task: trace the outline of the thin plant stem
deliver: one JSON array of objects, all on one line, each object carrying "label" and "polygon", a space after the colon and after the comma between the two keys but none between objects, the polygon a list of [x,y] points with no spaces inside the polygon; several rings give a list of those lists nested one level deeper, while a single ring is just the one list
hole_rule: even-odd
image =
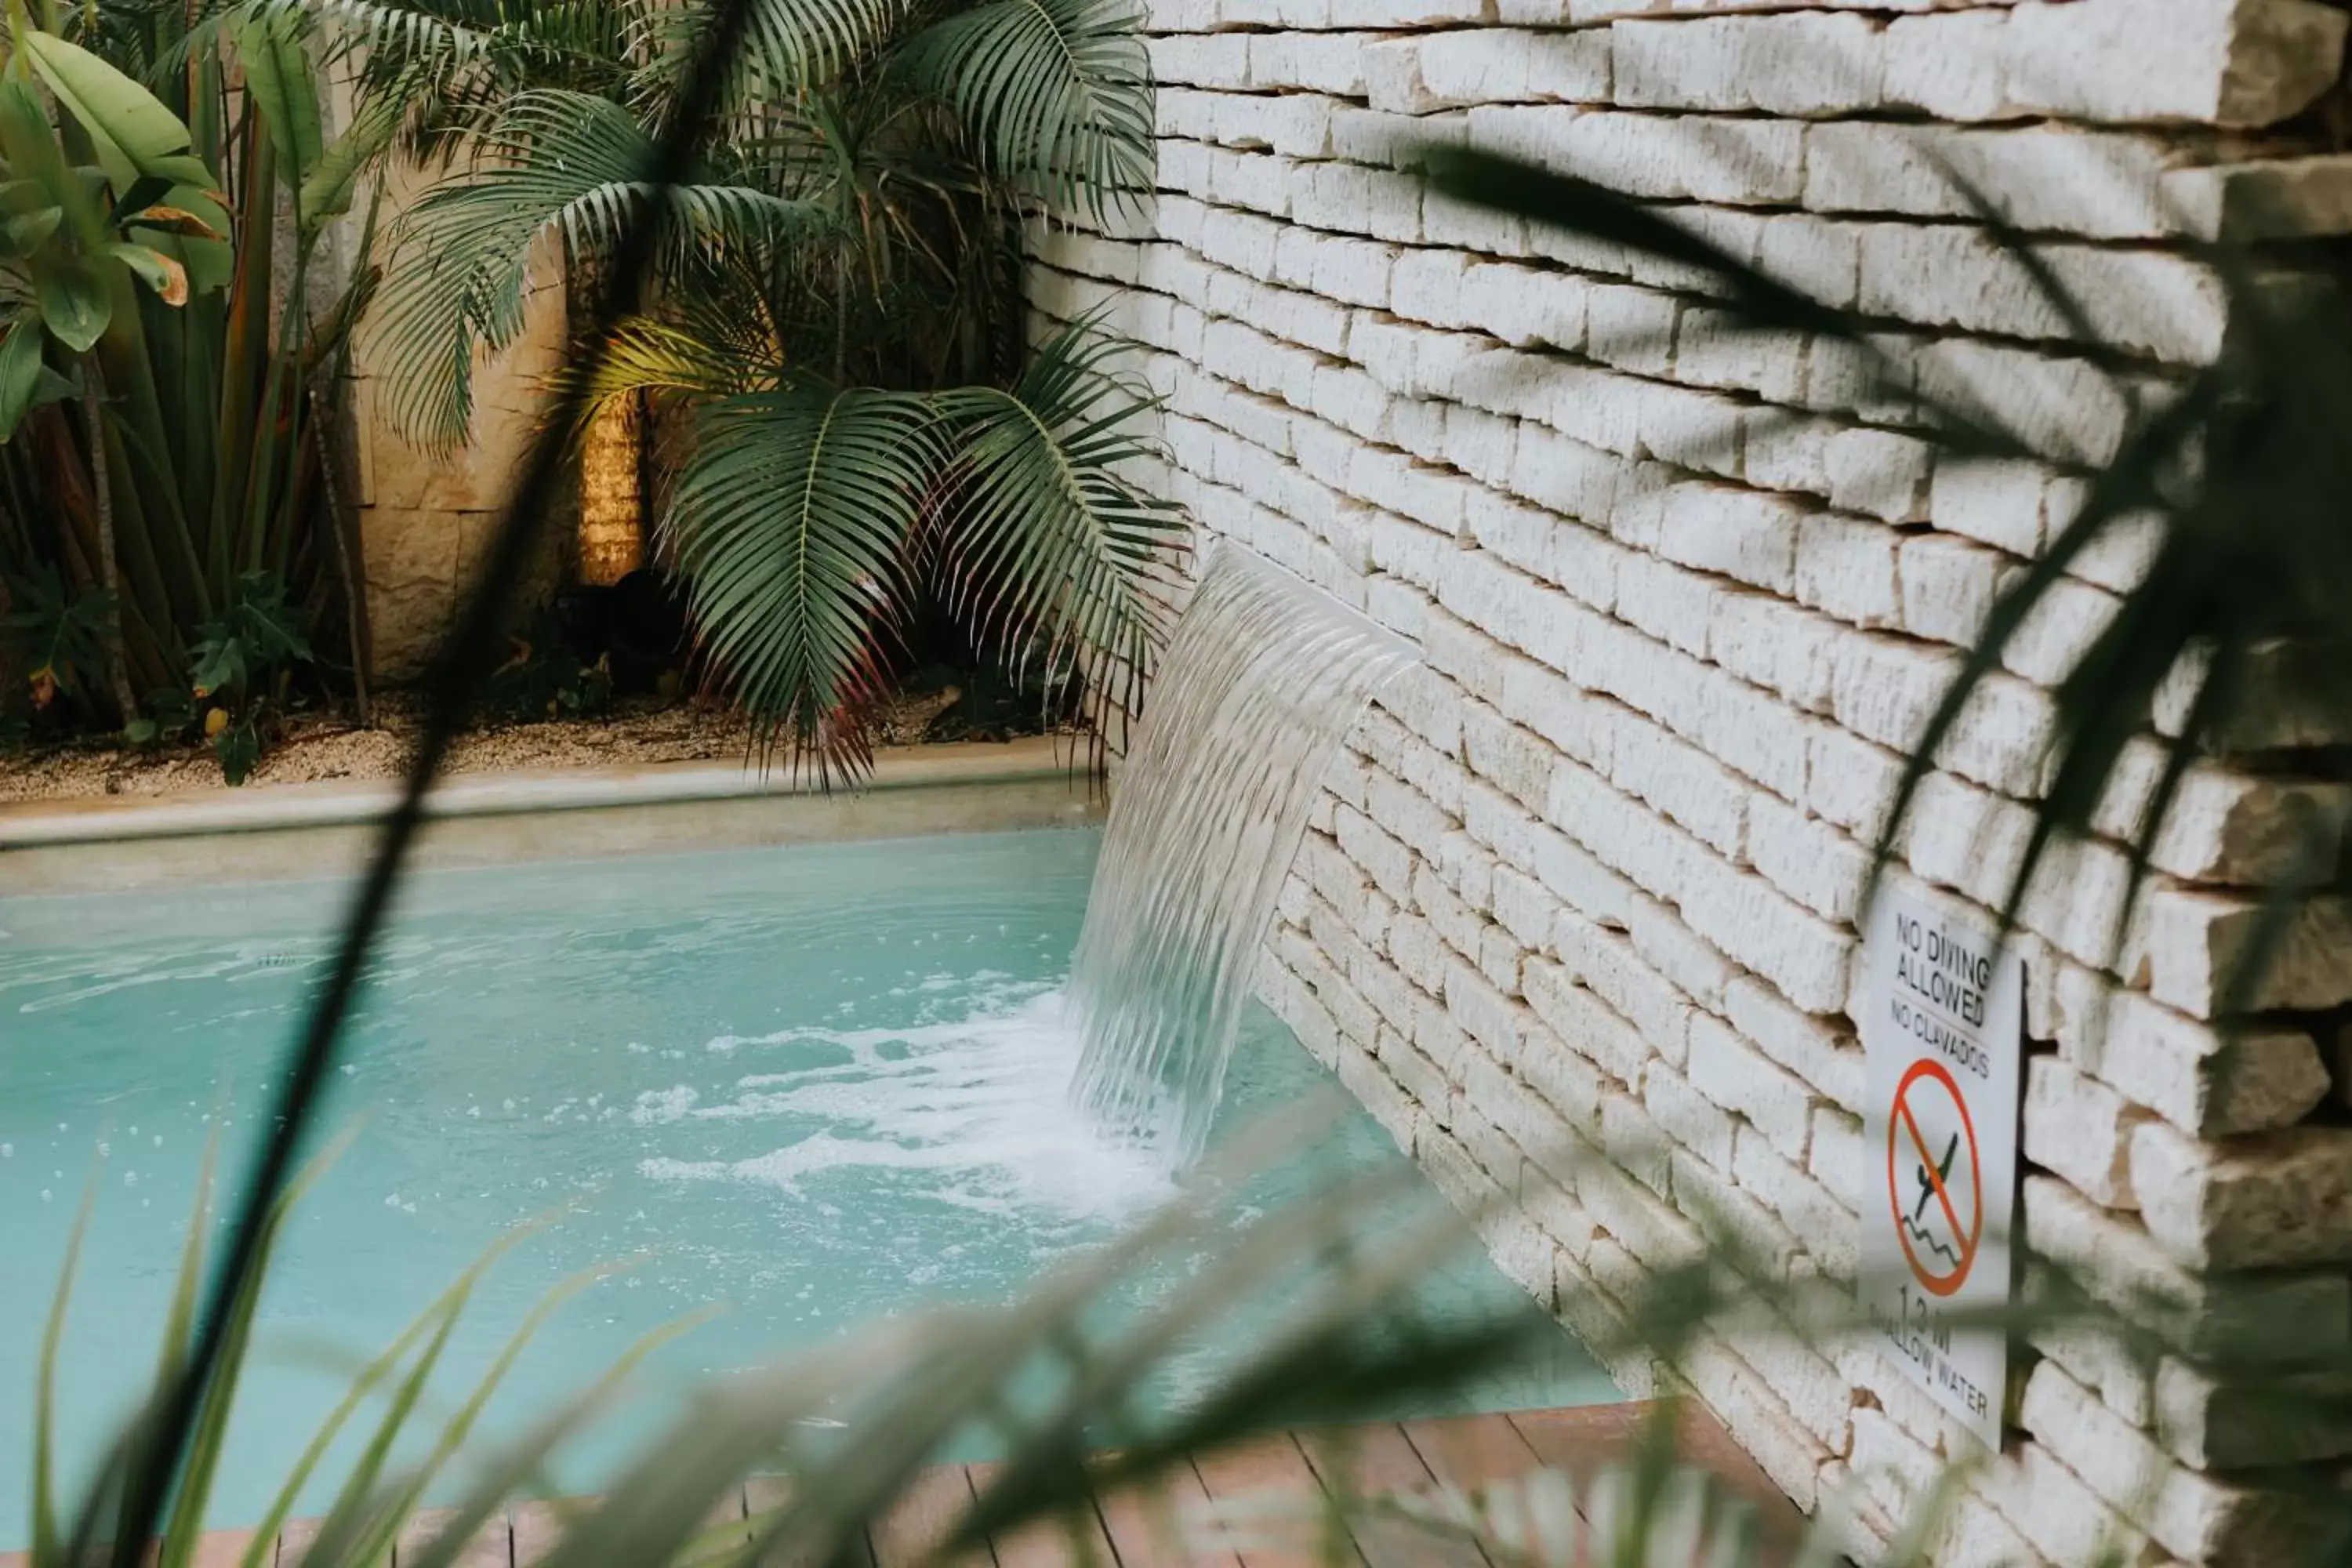
[{"label": "thin plant stem", "polygon": [[125,726],[137,718],[138,710],[128,670],[127,612],[120,580],[104,409],[104,381],[98,356],[94,351],[83,358],[82,406],[87,427],[97,527],[97,542],[101,585],[114,601],[106,640],[107,677]]},{"label": "thin plant stem", "polygon": [[324,503],[345,604],[357,721],[362,729],[373,728],[364,582],[353,555],[351,521],[344,511],[329,435],[331,410],[324,394],[315,384],[309,389],[311,433],[320,469]]}]

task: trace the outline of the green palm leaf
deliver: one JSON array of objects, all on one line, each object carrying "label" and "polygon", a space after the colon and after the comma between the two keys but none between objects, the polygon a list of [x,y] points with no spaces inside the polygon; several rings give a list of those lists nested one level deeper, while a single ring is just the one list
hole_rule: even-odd
[{"label": "green palm leaf", "polygon": [[1159,454],[1137,426],[1156,405],[1147,390],[1110,367],[1126,344],[1097,335],[1092,322],[1081,321],[1040,345],[1013,389],[968,388],[940,395],[935,400],[954,442],[954,461],[943,502],[942,549],[953,606],[981,621],[984,634],[1009,633],[1055,656],[1075,656],[1093,710],[1094,732],[1102,738],[1109,717],[1135,711],[1160,634],[1154,604],[1144,590],[1152,568],[1183,536],[1180,508],[1139,488],[1126,471]]},{"label": "green palm leaf", "polygon": [[835,390],[813,384],[719,399],[701,411],[694,454],[682,471],[667,528],[677,563],[689,580],[692,609],[706,649],[770,743],[788,742],[795,761],[813,757],[823,773],[861,770],[867,754],[855,714],[878,680],[878,643],[895,630],[905,596],[904,561],[940,460],[930,408],[920,397],[864,389]]},{"label": "green palm leaf", "polygon": [[[518,94],[475,164],[427,188],[403,220],[396,239],[399,264],[389,268],[380,319],[389,415],[403,436],[429,448],[445,449],[463,439],[472,415],[471,363],[478,347],[502,349],[522,331],[533,250],[551,238],[577,261],[608,255],[633,215],[654,195],[644,175],[653,145],[629,110],[591,95],[550,89]],[[736,247],[760,248],[785,235],[814,227],[820,219],[802,204],[749,187],[701,184],[675,188],[665,214],[665,251],[672,259]]]},{"label": "green palm leaf", "polygon": [[[906,0],[751,0],[743,46],[731,64],[725,100],[730,107],[757,101],[789,102],[805,89],[850,71],[881,47],[907,10]],[[653,56],[638,84],[639,101],[650,107],[667,104],[680,85],[694,41],[709,24],[708,4],[658,8],[649,21]]]},{"label": "green palm leaf", "polygon": [[975,151],[989,169],[1060,207],[1085,211],[1098,222],[1112,206],[1135,201],[1151,187],[1155,163],[1154,109],[1139,8],[1132,0],[993,0],[945,19],[908,41],[897,62],[911,80],[951,102]]},{"label": "green palm leaf", "polygon": [[780,380],[780,367],[772,353],[762,353],[764,345],[705,332],[650,318],[634,318],[620,324],[608,340],[604,354],[590,365],[565,367],[553,380],[558,397],[575,390],[581,426],[586,426],[617,401],[642,393],[706,398],[772,390]]},{"label": "green palm leaf", "polygon": [[636,10],[628,0],[558,0],[521,6],[488,0],[235,0],[198,18],[158,62],[161,72],[176,71],[226,32],[234,35],[255,27],[287,28],[302,37],[316,33],[328,39],[331,58],[352,58],[362,63],[362,79],[376,89],[402,79],[411,89],[429,83],[445,93],[476,84],[483,72],[512,90],[535,82],[574,85],[620,74]]}]

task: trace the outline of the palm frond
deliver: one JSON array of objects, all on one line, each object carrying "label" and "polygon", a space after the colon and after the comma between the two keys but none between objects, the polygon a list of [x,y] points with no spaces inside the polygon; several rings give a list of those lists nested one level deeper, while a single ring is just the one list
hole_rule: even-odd
[{"label": "palm frond", "polygon": [[979,159],[990,172],[1061,209],[1083,211],[1098,224],[1113,209],[1138,202],[1151,188],[1156,157],[1154,107],[1139,6],[1134,0],[993,0],[947,17],[909,39],[897,56],[896,66],[911,80],[951,103]]},{"label": "palm frond", "polygon": [[[592,95],[550,89],[517,94],[473,166],[452,174],[423,193],[398,226],[396,264],[389,268],[379,322],[389,416],[403,436],[430,448],[444,449],[462,439],[471,420],[473,358],[478,346],[496,351],[513,342],[524,326],[530,268],[536,247],[553,241],[576,261],[606,256],[652,194],[645,176],[653,145],[629,110]],[[820,220],[801,204],[744,186],[695,185],[675,189],[666,216],[665,248],[671,257],[734,247],[761,248],[784,235],[814,227]]]},{"label": "palm frond", "polygon": [[668,546],[690,584],[691,607],[708,654],[769,743],[786,742],[794,763],[813,760],[824,774],[861,770],[867,752],[855,711],[875,689],[880,644],[895,631],[905,598],[904,561],[940,459],[931,411],[921,398],[907,395],[806,384],[718,400],[700,411],[693,453],[679,475],[666,528]]},{"label": "palm frond", "polygon": [[192,6],[187,28],[150,67],[151,79],[184,72],[189,61],[216,48],[225,37],[248,27],[291,26],[305,36],[324,32],[335,55],[362,53],[447,72],[488,58],[492,44],[488,33],[424,6],[375,0],[230,0],[229,4]]},{"label": "palm frond", "polygon": [[[2114,397],[2131,416],[2117,455],[2083,480],[2081,502],[1997,603],[1907,764],[1887,841],[1899,832],[1920,782],[2015,639],[2044,608],[2067,570],[2136,536],[2145,541],[2144,564],[2116,614],[2056,684],[2045,785],[2001,910],[2005,925],[2028,918],[2036,901],[2064,897],[2051,855],[2072,842],[2119,831],[2127,871],[2103,956],[2118,959],[2186,780],[2206,760],[2234,752],[2294,751],[2352,736],[2352,538],[2337,501],[2352,474],[2340,433],[2352,416],[2351,300],[2336,278],[2282,291],[2223,247],[2196,253],[2224,279],[2237,350],[2155,401],[2124,377],[2110,378]],[[2226,1016],[2258,1004],[2262,975],[2296,907],[2315,889],[2343,883],[2334,855],[2346,825],[2313,812],[2288,826],[2301,838],[2284,870],[2269,879],[2260,926],[2222,977],[2218,1010]],[[2092,338],[2089,310],[1965,181],[1947,176],[2078,337]],[[2134,752],[2151,746],[2160,760],[2144,797],[2123,808]],[[2069,453],[2033,454],[2059,465]]]},{"label": "palm frond", "polygon": [[762,352],[764,345],[707,334],[661,320],[640,317],[622,322],[611,336],[603,360],[584,368],[568,363],[552,379],[551,389],[561,400],[568,391],[583,426],[597,418],[617,401],[645,393],[712,398],[775,389],[782,370],[772,352]]},{"label": "palm frond", "polygon": [[234,0],[202,9],[157,68],[167,73],[213,46],[221,33],[257,25],[286,25],[321,38],[330,62],[356,62],[362,93],[373,98],[393,90],[404,100],[438,102],[445,112],[466,104],[478,110],[493,107],[509,93],[547,84],[594,90],[617,86],[626,76],[635,39],[643,24],[636,0],[559,0],[520,6],[495,0]]},{"label": "palm frond", "polygon": [[954,441],[953,463],[942,502],[941,546],[951,608],[980,623],[982,635],[1042,648],[1050,663],[1073,655],[1085,683],[1098,742],[1113,718],[1135,712],[1162,632],[1145,586],[1153,567],[1184,537],[1180,508],[1140,489],[1128,470],[1159,454],[1138,426],[1157,407],[1148,390],[1111,367],[1127,344],[1097,335],[1094,321],[1068,325],[1040,347],[1012,390],[978,387],[942,393],[935,400]]},{"label": "palm frond", "polygon": [[[728,65],[721,117],[730,119],[748,105],[787,104],[808,89],[854,69],[881,49],[907,10],[906,0],[751,0],[744,46]],[[656,9],[646,25],[647,64],[633,83],[634,101],[653,118],[660,118],[673,101],[697,36],[708,24],[708,4],[693,4]]]}]

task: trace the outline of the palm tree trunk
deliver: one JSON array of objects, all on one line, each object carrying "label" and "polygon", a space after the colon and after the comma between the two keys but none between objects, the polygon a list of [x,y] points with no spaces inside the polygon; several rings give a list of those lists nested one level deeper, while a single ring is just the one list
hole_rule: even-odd
[{"label": "palm tree trunk", "polygon": [[580,582],[590,586],[611,586],[645,564],[646,537],[643,479],[646,407],[642,393],[633,391],[604,404],[592,416],[583,437],[580,457],[581,492],[578,539]]},{"label": "palm tree trunk", "polygon": [[111,689],[126,727],[137,717],[138,710],[127,667],[124,605],[118,567],[110,481],[103,413],[104,394],[103,378],[95,352],[85,356],[83,366],[83,407],[89,438],[101,585],[113,600],[114,620],[107,648],[107,672]]}]

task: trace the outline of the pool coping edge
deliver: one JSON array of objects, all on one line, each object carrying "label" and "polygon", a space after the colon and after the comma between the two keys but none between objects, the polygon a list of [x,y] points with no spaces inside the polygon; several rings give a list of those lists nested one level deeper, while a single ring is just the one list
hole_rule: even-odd
[{"label": "pool coping edge", "polygon": [[[675,763],[541,772],[453,775],[437,783],[425,802],[427,818],[441,819],[776,797],[856,795],[918,788],[1014,784],[1059,777],[1080,781],[1068,740],[1034,737],[1006,742],[961,742],[880,752],[871,775],[847,790],[790,766],[766,772],[751,763]],[[248,791],[210,790],[133,800],[110,796],[30,801],[0,807],[0,850],[360,825],[382,819],[400,798],[397,781],[367,780],[251,786]]]}]

